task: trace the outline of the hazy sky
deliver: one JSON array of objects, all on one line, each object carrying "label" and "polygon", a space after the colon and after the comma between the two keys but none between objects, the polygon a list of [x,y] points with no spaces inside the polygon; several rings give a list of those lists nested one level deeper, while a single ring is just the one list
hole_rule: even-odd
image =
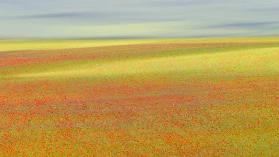
[{"label": "hazy sky", "polygon": [[103,37],[182,37],[205,36],[246,36],[269,35],[279,35],[279,0],[0,0],[0,38],[11,37]]}]

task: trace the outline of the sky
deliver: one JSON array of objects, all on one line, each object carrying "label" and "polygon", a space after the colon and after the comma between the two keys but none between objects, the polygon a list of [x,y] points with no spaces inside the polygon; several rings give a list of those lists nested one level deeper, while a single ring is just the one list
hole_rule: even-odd
[{"label": "sky", "polygon": [[205,37],[228,36],[259,36],[268,35],[272,36],[279,35],[279,0],[0,0],[0,38],[113,38],[138,38],[183,37]]}]

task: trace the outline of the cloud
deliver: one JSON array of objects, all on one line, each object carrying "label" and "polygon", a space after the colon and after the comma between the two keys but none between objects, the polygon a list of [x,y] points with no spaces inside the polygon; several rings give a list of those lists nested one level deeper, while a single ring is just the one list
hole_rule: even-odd
[{"label": "cloud", "polygon": [[274,27],[279,25],[279,21],[268,21],[264,22],[243,22],[227,23],[225,24],[211,25],[206,28],[214,28],[216,29],[223,28],[227,29],[230,28],[247,29],[247,28],[250,29],[256,29],[261,28]]},{"label": "cloud", "polygon": [[277,12],[278,14],[279,10],[279,6],[275,6],[277,5],[273,6],[267,7],[254,8],[250,8],[249,11],[252,12],[267,13]]},{"label": "cloud", "polygon": [[13,18],[26,19],[58,19],[75,18],[95,18],[103,16],[104,15],[96,12],[95,13],[91,12],[58,12],[56,13],[52,13],[36,14],[28,15],[16,16]]},{"label": "cloud", "polygon": [[146,1],[141,2],[149,5],[149,6],[152,5],[156,7],[160,6],[169,7],[181,7],[198,6],[210,6],[219,4],[223,4],[219,2],[223,1],[221,0],[210,0],[210,3],[209,0],[149,0],[149,1],[147,4]]},{"label": "cloud", "polygon": [[148,12],[132,11],[114,11],[108,12],[94,11],[96,12],[90,11],[92,12],[57,12],[53,13],[37,14],[26,15],[14,16],[11,18],[22,20],[33,20],[46,21],[48,20],[53,21],[53,20],[66,22],[70,22],[77,21],[75,22],[95,23],[138,23],[153,22],[172,21],[176,21],[183,20],[183,17],[170,15],[162,16],[155,14],[150,15]]}]

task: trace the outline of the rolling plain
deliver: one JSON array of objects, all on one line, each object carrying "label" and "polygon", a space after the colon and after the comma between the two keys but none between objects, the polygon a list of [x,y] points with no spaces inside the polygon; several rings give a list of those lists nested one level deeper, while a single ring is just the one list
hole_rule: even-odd
[{"label": "rolling plain", "polygon": [[164,39],[85,40],[0,40],[0,156],[6,157],[15,156],[57,157],[82,156],[120,156],[158,157],[156,156],[177,157],[181,156],[190,157],[277,157],[279,152],[279,38],[273,37],[263,37],[261,38]]}]

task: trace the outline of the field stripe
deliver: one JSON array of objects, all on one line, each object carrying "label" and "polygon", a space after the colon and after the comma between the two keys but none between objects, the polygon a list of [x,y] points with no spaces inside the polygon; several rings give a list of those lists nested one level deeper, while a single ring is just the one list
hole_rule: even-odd
[{"label": "field stripe", "polygon": [[48,70],[31,73],[20,73],[13,76],[15,78],[52,78],[75,77],[99,77],[122,76],[140,74],[156,73],[161,74],[173,72],[188,73],[186,74],[193,75],[199,74],[208,75],[248,75],[279,74],[279,64],[278,60],[279,56],[279,48],[262,48],[264,49],[243,50],[231,53],[224,53],[204,54],[176,56],[167,57],[149,58],[119,61],[106,62],[102,63],[89,62],[85,64],[79,64],[61,68],[53,68],[52,70]]}]

